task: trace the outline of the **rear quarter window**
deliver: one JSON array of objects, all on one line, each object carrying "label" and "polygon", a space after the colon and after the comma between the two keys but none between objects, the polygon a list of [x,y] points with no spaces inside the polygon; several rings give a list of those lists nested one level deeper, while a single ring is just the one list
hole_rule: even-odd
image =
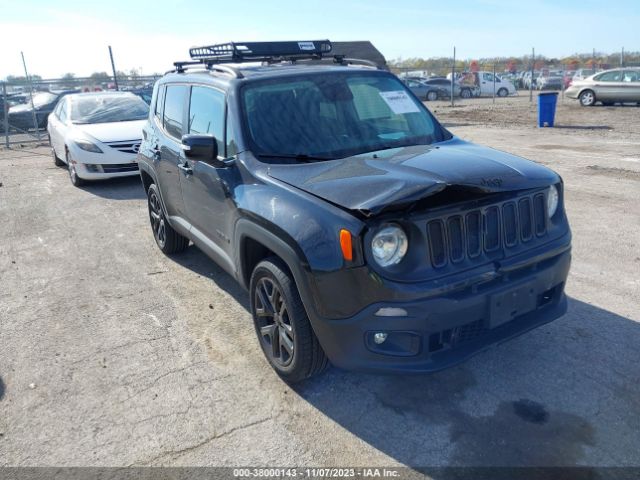
[{"label": "rear quarter window", "polygon": [[171,136],[177,139],[181,138],[183,130],[183,117],[187,87],[183,85],[168,85],[166,89],[164,105],[163,122],[165,131]]}]

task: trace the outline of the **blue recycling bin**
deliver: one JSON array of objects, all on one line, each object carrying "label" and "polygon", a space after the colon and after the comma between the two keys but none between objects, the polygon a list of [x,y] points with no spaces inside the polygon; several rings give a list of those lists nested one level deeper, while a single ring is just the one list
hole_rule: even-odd
[{"label": "blue recycling bin", "polygon": [[558,93],[556,92],[551,92],[547,93],[540,93],[538,96],[538,126],[541,128],[545,126],[545,122],[550,127],[554,127],[554,122]]}]

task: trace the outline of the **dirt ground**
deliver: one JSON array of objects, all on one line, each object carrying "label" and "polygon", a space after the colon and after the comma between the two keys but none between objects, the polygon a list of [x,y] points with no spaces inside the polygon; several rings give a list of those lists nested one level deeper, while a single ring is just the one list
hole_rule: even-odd
[{"label": "dirt ground", "polygon": [[531,465],[640,466],[640,207],[640,107],[579,107],[575,101],[560,101],[555,128],[535,128],[535,109],[525,96],[499,101],[471,100],[453,108],[440,101],[427,104],[457,136],[539,161],[559,172],[565,180],[567,212],[573,229],[573,263],[568,283],[569,311],[563,318],[480,355],[455,368],[427,376],[375,376],[330,369],[324,376],[291,389],[278,378],[263,360],[251,323],[246,293],[194,246],[172,259],[161,254],[155,246],[148,223],[144,193],[138,178],[94,184],[82,189],[72,188],[64,169],[55,167],[44,146],[0,152],[0,465],[29,466],[223,465],[228,466],[372,466]]}]

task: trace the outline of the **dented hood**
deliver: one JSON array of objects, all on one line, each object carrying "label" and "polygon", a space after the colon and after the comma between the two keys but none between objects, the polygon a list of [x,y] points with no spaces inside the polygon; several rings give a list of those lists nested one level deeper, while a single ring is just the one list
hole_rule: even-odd
[{"label": "dented hood", "polygon": [[359,211],[367,216],[376,214],[390,206],[409,203],[425,198],[450,186],[459,186],[489,193],[547,186],[559,181],[558,175],[548,168],[516,156],[454,138],[454,139],[434,145],[420,145],[368,153],[342,159],[292,165],[273,165],[268,168],[270,176],[344,208]]}]

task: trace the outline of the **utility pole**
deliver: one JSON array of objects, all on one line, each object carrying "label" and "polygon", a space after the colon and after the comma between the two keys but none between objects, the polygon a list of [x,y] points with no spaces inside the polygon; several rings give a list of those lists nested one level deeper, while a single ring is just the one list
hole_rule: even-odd
[{"label": "utility pole", "polygon": [[592,73],[595,73],[596,71],[595,54],[595,48],[593,48],[592,57]]},{"label": "utility pole", "polygon": [[31,80],[28,73],[25,58],[23,53],[21,50],[21,54],[25,75],[26,81],[28,82],[29,88],[30,100],[34,127],[36,131],[36,135],[38,140],[40,140],[40,133],[38,129],[37,117],[35,108],[33,100],[33,86]]},{"label": "utility pole", "polygon": [[494,58],[493,67],[493,101],[492,99],[493,104],[495,104],[496,90],[496,64],[495,66],[496,61]]},{"label": "utility pole", "polygon": [[531,74],[529,91],[530,95],[530,102],[534,101],[533,100],[533,84],[534,76],[535,56],[535,48],[532,48],[532,53],[531,70]]},{"label": "utility pole", "polygon": [[6,148],[10,148],[9,137],[9,133],[8,110],[8,104],[6,84],[7,83],[3,82],[2,83],[3,107],[3,118],[5,137],[5,144]]},{"label": "utility pole", "polygon": [[119,91],[119,89],[116,71],[113,55],[112,51],[112,47],[109,45],[108,47],[112,69],[115,87],[115,91]]},{"label": "utility pole", "polygon": [[620,67],[624,67],[624,47],[622,47],[620,59]]},{"label": "utility pole", "polygon": [[451,97],[451,105],[453,108],[454,104],[454,94],[455,74],[456,50],[456,48],[454,45],[453,54],[452,74],[451,81],[451,93],[450,91]]}]

